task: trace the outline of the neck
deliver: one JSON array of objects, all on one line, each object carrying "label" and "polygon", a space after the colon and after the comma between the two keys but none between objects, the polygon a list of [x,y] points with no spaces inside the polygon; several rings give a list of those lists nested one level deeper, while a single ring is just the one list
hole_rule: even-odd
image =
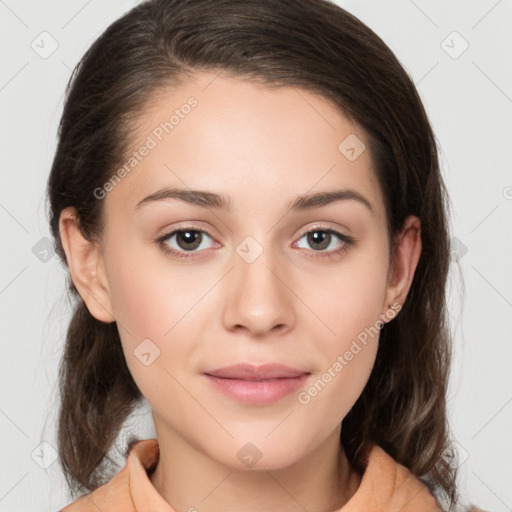
[{"label": "neck", "polygon": [[176,510],[199,510],[203,512],[225,511],[260,512],[264,510],[296,511],[302,509],[311,512],[331,512],[340,509],[352,496],[360,485],[361,476],[351,469],[339,439],[340,432],[338,428],[322,444],[288,467],[269,470],[244,470],[234,469],[218,462],[189,444],[175,432],[159,433],[160,458],[155,470],[150,476],[151,482],[162,497]]}]

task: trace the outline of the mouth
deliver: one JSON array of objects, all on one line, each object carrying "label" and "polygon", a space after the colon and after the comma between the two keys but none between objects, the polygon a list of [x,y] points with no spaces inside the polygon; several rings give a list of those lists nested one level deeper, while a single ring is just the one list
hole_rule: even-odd
[{"label": "mouth", "polygon": [[251,405],[268,405],[278,401],[302,387],[311,374],[310,372],[278,364],[254,365],[243,363],[205,372],[204,376],[213,388],[236,401]]}]

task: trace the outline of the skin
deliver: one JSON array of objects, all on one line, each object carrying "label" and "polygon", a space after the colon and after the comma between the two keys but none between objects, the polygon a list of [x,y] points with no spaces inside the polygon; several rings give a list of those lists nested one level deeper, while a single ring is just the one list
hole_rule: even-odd
[{"label": "skin", "polygon": [[[273,89],[238,78],[201,72],[176,88],[160,91],[140,118],[130,149],[139,148],[149,133],[193,95],[199,104],[127,175],[103,199],[106,227],[98,241],[88,243],[79,231],[73,207],[63,211],[60,220],[61,235],[72,279],[92,315],[103,322],[117,321],[128,367],[152,409],[161,452],[160,461],[150,480],[159,492],[176,510],[226,511],[295,510],[322,511],[340,509],[356,491],[362,477],[351,470],[339,440],[341,422],[360,395],[374,366],[379,336],[374,336],[308,404],[300,404],[295,392],[270,405],[256,406],[239,403],[212,388],[201,373],[239,362],[265,363],[275,362],[312,372],[303,389],[307,389],[348,349],[360,333],[381,319],[390,320],[388,304],[404,304],[421,251],[420,222],[409,216],[397,241],[393,261],[389,262],[385,205],[367,150],[351,162],[337,147],[351,133],[365,143],[364,134],[323,97],[290,87]],[[138,202],[161,188],[174,186],[211,191],[231,197],[232,211],[205,208],[174,199],[149,202],[136,209]],[[194,259],[177,259],[165,253],[154,240],[184,224],[196,230],[207,229]],[[302,212],[288,212],[288,202],[299,195],[342,188],[354,189],[368,199],[374,212],[355,200],[343,200]],[[345,244],[334,235],[326,248],[319,248],[304,233],[329,228],[358,240],[334,258],[325,257]],[[161,351],[151,365],[144,365],[133,351],[147,338]],[[250,264],[235,250],[249,236],[259,243],[263,252]],[[246,443],[254,444],[262,457],[253,468],[247,468],[236,455]],[[186,246],[174,235],[166,245],[187,255]]]}]

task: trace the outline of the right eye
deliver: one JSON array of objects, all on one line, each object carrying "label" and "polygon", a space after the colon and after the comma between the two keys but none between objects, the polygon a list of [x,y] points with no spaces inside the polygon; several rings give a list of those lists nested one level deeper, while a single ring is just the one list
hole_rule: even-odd
[{"label": "right eye", "polygon": [[[185,227],[173,230],[168,233],[161,236],[154,242],[157,242],[165,253],[177,258],[195,258],[197,252],[201,252],[200,249],[205,249],[206,237],[212,240],[212,236],[206,231],[198,229]],[[189,255],[186,253],[192,253]]]}]

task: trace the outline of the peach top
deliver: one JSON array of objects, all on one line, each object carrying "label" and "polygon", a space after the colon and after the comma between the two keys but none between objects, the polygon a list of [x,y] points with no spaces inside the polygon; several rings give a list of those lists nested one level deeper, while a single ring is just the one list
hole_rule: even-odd
[{"label": "peach top", "polygon": [[[65,507],[60,512],[136,512],[176,512],[157,491],[148,477],[155,468],[159,458],[159,447],[158,440],[153,438],[138,441],[132,445],[125,467],[107,483]],[[343,507],[335,512],[442,512],[441,508],[426,486],[405,467],[399,464],[380,447],[375,444],[370,451],[367,465],[359,486],[355,493]]]}]

